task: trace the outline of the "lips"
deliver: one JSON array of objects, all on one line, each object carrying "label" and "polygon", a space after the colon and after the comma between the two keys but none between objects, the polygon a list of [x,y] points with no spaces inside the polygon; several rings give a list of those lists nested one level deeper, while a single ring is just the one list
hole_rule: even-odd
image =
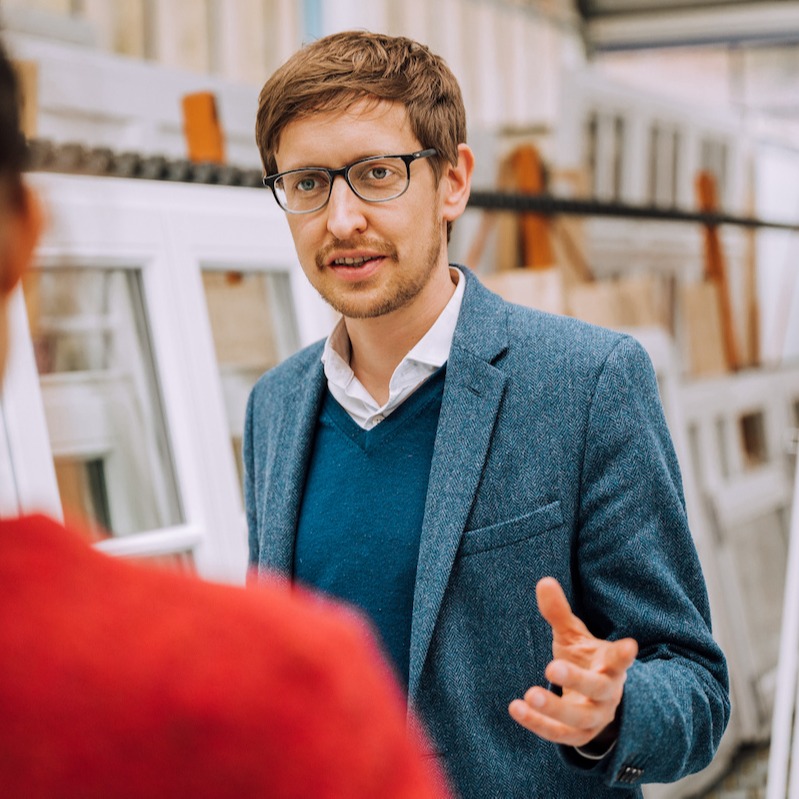
[{"label": "lips", "polygon": [[[379,272],[385,259],[383,256],[373,256],[368,258],[348,259],[339,259],[332,261],[327,268],[340,280],[347,282],[361,282],[368,281]],[[352,261],[352,263],[347,263],[347,261]]]},{"label": "lips", "polygon": [[316,264],[319,269],[332,268],[336,270],[350,269],[354,270],[361,269],[373,262],[380,263],[384,259],[397,260],[397,253],[395,247],[389,243],[381,240],[363,237],[346,240],[333,240],[319,250],[315,255]]},{"label": "lips", "polygon": [[336,267],[340,266],[359,267],[372,260],[383,256],[362,256],[360,257],[349,257],[335,258],[329,265]]}]

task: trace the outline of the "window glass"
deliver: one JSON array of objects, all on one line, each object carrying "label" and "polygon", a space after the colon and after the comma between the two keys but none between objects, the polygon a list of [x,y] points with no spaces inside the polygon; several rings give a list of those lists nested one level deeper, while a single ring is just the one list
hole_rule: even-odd
[{"label": "window glass", "polygon": [[681,140],[678,130],[666,124],[655,123],[650,130],[649,153],[648,194],[651,203],[663,207],[673,207],[677,204]]},{"label": "window glass", "polygon": [[709,172],[715,177],[717,197],[720,208],[724,208],[727,185],[728,144],[722,139],[706,138],[701,142],[700,157],[700,169]]},{"label": "window glass", "polygon": [[772,511],[747,521],[745,525],[731,528],[726,533],[730,541],[736,579],[736,588],[745,599],[745,618],[740,620],[749,638],[749,646],[757,675],[761,675],[774,668],[778,661],[782,605],[785,583],[785,565],[787,561],[787,522],[784,509],[777,508]]},{"label": "window glass", "polygon": [[288,274],[279,272],[250,272],[213,270],[208,269],[203,271],[203,281],[218,365],[224,393],[226,411],[232,447],[240,478],[242,478],[242,463],[241,450],[246,403],[251,389],[260,376],[297,349],[299,340]]},{"label": "window glass", "polygon": [[34,269],[24,280],[25,300],[62,505],[66,520],[82,529],[93,540],[173,526],[183,521],[142,291],[141,272],[135,269],[80,267]]}]

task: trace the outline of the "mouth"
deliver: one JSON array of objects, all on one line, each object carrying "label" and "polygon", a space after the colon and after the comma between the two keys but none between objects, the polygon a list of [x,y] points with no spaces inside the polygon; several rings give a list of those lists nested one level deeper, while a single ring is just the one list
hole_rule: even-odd
[{"label": "mouth", "polygon": [[366,264],[383,258],[385,256],[377,255],[372,256],[348,257],[335,258],[330,262],[330,266],[337,267],[351,267],[358,268],[362,267]]},{"label": "mouth", "polygon": [[380,271],[383,263],[387,260],[387,256],[379,254],[340,256],[330,258],[327,262],[327,268],[340,280],[350,283],[362,283],[371,281]]},{"label": "mouth", "polygon": [[396,249],[388,242],[375,239],[362,238],[347,240],[334,240],[317,252],[315,260],[319,270],[325,271],[339,280],[355,284],[372,283],[389,263],[398,261]]}]

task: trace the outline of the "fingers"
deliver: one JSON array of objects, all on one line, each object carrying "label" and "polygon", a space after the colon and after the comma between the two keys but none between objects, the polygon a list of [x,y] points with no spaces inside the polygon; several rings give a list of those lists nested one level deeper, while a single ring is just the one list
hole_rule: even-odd
[{"label": "fingers", "polygon": [[601,641],[595,638],[596,644],[589,668],[563,658],[554,659],[546,668],[545,676],[553,684],[563,688],[561,696],[540,686],[534,686],[525,693],[523,700],[514,700],[509,706],[509,713],[518,723],[542,737],[557,743],[580,746],[592,740],[613,722],[623,694],[627,671],[637,656],[638,646],[634,639],[629,638],[618,641]]},{"label": "fingers", "polygon": [[536,597],[541,615],[552,628],[554,660],[546,667],[545,674],[549,681],[563,689],[561,697],[537,685],[529,689],[523,697],[510,703],[508,712],[518,723],[547,740],[568,745],[580,746],[592,740],[613,722],[622,697],[627,671],[634,662],[638,652],[637,642],[631,638],[609,641],[596,638],[572,611],[567,598],[558,581],[546,576],[536,584]]},{"label": "fingers", "polygon": [[587,629],[580,619],[574,615],[564,592],[557,580],[551,577],[544,577],[536,584],[536,597],[540,613],[552,628],[554,636],[582,635],[587,633]]},{"label": "fingers", "polygon": [[518,699],[511,702],[508,709],[512,718],[523,727],[547,740],[566,745],[580,746],[589,741],[595,736],[587,732],[570,727],[540,713],[530,707],[528,703],[523,700]]},{"label": "fingers", "polygon": [[522,700],[515,700],[509,704],[509,714],[520,724],[540,736],[557,743],[579,746],[591,741],[613,722],[622,696],[624,678],[612,679],[584,673],[570,676],[565,682],[583,686],[595,696],[589,696],[575,689],[564,688],[562,697],[540,686],[534,686],[527,691]]},{"label": "fingers", "polygon": [[564,689],[572,690],[594,701],[603,701],[621,691],[628,670],[634,662],[638,651],[637,642],[630,637],[619,641],[597,641],[590,666],[584,667],[570,660],[563,658],[553,660],[546,668],[545,675],[550,682]]},{"label": "fingers", "polygon": [[545,671],[545,675],[551,684],[561,687],[565,691],[572,691],[594,702],[610,701],[618,695],[624,680],[624,672],[620,677],[612,677],[600,672],[596,672],[576,667],[572,664],[557,660],[550,663]]},{"label": "fingers", "polygon": [[576,746],[584,745],[595,738],[613,719],[607,708],[578,703],[556,695],[544,689],[536,687],[527,692],[524,699],[512,700],[508,709],[512,718],[527,729],[545,739],[561,744]]},{"label": "fingers", "polygon": [[606,642],[609,646],[605,648],[604,654],[605,664],[604,671],[608,674],[613,674],[626,673],[637,657],[638,651],[638,645],[634,638],[627,638],[612,642]]},{"label": "fingers", "polygon": [[568,624],[572,615],[570,606],[564,592],[557,580],[551,577],[544,577],[536,584],[536,596],[540,612],[552,627]]}]

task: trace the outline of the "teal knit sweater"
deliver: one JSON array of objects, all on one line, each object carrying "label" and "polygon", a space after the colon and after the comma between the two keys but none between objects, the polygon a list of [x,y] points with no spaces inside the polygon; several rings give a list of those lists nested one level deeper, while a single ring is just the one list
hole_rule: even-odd
[{"label": "teal knit sweater", "polygon": [[382,422],[370,430],[360,429],[328,391],[320,411],[299,518],[295,554],[295,579],[360,608],[371,618],[403,684],[407,686],[413,598],[420,539],[430,468],[443,391],[445,367],[441,368]]}]

